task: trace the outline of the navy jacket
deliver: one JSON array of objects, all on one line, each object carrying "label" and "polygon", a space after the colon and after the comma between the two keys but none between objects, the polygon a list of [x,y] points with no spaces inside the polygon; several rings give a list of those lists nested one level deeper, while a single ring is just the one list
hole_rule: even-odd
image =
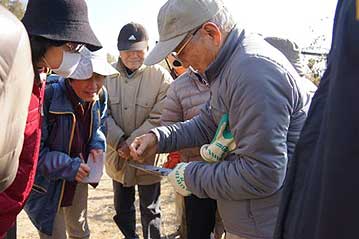
[{"label": "navy jacket", "polygon": [[[54,220],[57,212],[59,210],[64,188],[64,181],[74,181],[81,162],[80,157],[71,158],[69,154],[74,133],[76,118],[72,105],[65,92],[64,80],[60,80],[59,82],[48,85],[45,92],[44,114],[44,118],[42,126],[42,133],[40,153],[34,185],[28,201],[25,206],[25,210],[31,220],[38,230],[48,235],[52,234]],[[105,140],[103,120],[101,120],[106,110],[106,102],[100,104],[100,100],[92,103],[92,117],[91,121],[92,129],[90,133],[90,143],[88,144],[89,150],[94,149],[103,149],[105,152]]]},{"label": "navy jacket", "polygon": [[359,87],[359,23],[356,11],[355,0],[339,0],[335,17],[332,46],[328,59],[328,68],[325,73],[316,94],[313,99],[309,114],[298,143],[285,187],[276,229],[275,238],[280,239],[348,239],[358,238],[359,192],[359,179],[354,175],[358,175],[359,163],[359,108],[357,104],[359,97],[358,91]]}]

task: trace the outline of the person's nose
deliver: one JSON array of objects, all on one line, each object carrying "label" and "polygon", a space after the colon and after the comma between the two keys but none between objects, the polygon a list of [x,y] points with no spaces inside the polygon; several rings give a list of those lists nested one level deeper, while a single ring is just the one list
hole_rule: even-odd
[{"label": "person's nose", "polygon": [[141,53],[134,51],[133,53],[132,51],[130,57],[136,59],[140,58],[140,55]]},{"label": "person's nose", "polygon": [[95,82],[97,81],[93,79],[89,81],[88,88],[92,90],[97,90],[98,86],[97,82]]}]

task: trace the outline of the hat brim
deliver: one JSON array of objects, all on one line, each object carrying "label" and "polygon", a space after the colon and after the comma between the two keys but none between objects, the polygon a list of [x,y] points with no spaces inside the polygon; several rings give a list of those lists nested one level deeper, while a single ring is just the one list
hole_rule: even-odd
[{"label": "hat brim", "polygon": [[102,62],[94,61],[92,62],[93,66],[93,72],[99,74],[103,76],[109,76],[113,75],[118,74],[120,73],[113,67],[108,63],[106,62]]},{"label": "hat brim", "polygon": [[178,36],[174,38],[170,39],[166,41],[160,41],[147,56],[144,61],[145,66],[146,65],[152,65],[156,64],[160,62],[164,59],[172,52],[173,52],[176,47],[183,41],[187,34],[188,33],[184,33],[184,34]]},{"label": "hat brim", "polygon": [[147,49],[148,45],[148,41],[141,41],[141,42],[127,43],[121,43],[119,42],[117,47],[119,51],[136,51],[143,50]]},{"label": "hat brim", "polygon": [[83,22],[78,24],[69,24],[65,29],[62,24],[53,24],[51,27],[47,26],[30,28],[29,34],[32,35],[41,36],[48,39],[52,40],[72,42],[78,43],[85,44],[87,48],[91,51],[95,51],[101,49],[102,47],[101,43],[100,43],[95,34],[88,23]]},{"label": "hat brim", "polygon": [[78,64],[78,66],[75,71],[72,75],[71,77],[72,79],[81,80],[86,80],[90,78],[93,74],[94,73],[96,73],[103,76],[108,76],[120,73],[108,63],[106,58],[105,55],[104,51],[101,51],[91,52],[85,47],[80,50],[81,61]]}]

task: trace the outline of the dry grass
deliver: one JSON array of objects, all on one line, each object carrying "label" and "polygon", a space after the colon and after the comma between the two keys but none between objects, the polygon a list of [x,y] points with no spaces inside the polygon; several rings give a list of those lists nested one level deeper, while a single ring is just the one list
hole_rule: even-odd
[{"label": "dry grass", "polygon": [[[114,212],[113,200],[112,181],[105,173],[100,184],[96,189],[89,187],[89,193],[88,216],[92,239],[119,239],[123,237],[112,219]],[[174,194],[173,188],[167,181],[167,179],[163,179],[162,182],[161,191],[162,225],[161,232],[165,239],[167,235],[172,234],[176,229],[175,217]],[[24,210],[18,217],[18,227],[17,231],[18,235],[17,239],[34,239],[39,238],[36,230],[28,218]],[[137,218],[137,222],[136,229],[138,234],[142,237],[142,230],[139,218],[138,202],[138,198],[136,198]]]}]

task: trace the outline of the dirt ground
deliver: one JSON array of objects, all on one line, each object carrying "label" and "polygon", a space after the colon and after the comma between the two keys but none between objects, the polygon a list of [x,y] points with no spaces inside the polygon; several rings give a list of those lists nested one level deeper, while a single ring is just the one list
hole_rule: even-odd
[{"label": "dirt ground", "polygon": [[[114,214],[113,199],[112,182],[110,178],[104,173],[99,186],[95,189],[89,186],[88,216],[92,239],[119,239],[124,238],[113,221],[112,218]],[[168,182],[166,178],[162,179],[161,194],[161,199],[162,219],[161,232],[164,239],[171,238],[167,236],[174,233],[176,229],[175,216],[174,195],[174,191],[172,187]],[[17,224],[18,222],[17,235],[17,239],[35,239],[39,238],[37,232],[24,211],[22,211],[18,217]],[[142,239],[142,231],[141,224],[139,220],[138,199],[136,195],[137,220],[136,229]]]}]

